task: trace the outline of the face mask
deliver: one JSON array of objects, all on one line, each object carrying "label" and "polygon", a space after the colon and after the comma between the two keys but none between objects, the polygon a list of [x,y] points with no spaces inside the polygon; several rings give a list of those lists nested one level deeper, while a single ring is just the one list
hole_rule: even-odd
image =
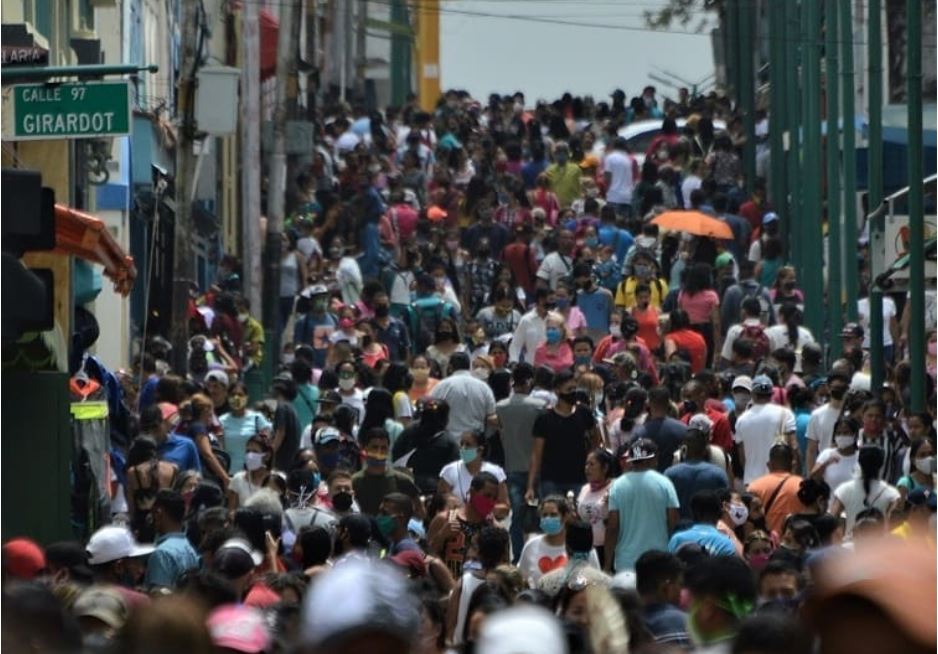
[{"label": "face mask", "polygon": [[375,520],[379,530],[385,538],[390,538],[396,527],[397,521],[394,516],[384,515],[378,515]]},{"label": "face mask", "polygon": [[503,368],[507,360],[507,354],[498,352],[500,353],[491,354],[494,365],[498,368]]},{"label": "face mask", "polygon": [[567,393],[563,393],[558,395],[559,399],[570,405],[574,405],[576,402],[577,396],[576,392],[569,392]]},{"label": "face mask", "polygon": [[480,494],[473,494],[470,500],[470,506],[481,516],[485,517],[492,513],[496,503],[496,500]]},{"label": "face mask", "polygon": [[684,400],[682,405],[684,413],[688,413],[693,414],[697,413],[697,405],[695,401],[691,400]]},{"label": "face mask", "polygon": [[446,240],[445,243],[446,248],[451,251],[455,251],[459,246],[459,240]]},{"label": "face mask", "polygon": [[312,305],[314,311],[318,313],[324,312],[326,308],[326,300],[315,300]]},{"label": "face mask", "polygon": [[728,513],[733,524],[738,527],[745,523],[748,517],[748,508],[743,504],[731,503],[729,507]]},{"label": "face mask", "polygon": [[365,462],[366,466],[374,468],[382,468],[386,467],[387,463],[387,456],[375,456],[365,455]]},{"label": "face mask", "polygon": [[490,371],[488,368],[481,367],[472,369],[471,374],[476,378],[483,381],[487,381],[490,375]]},{"label": "face mask", "polygon": [[645,265],[637,265],[634,269],[635,275],[639,277],[647,277],[651,275],[651,270],[649,266]]},{"label": "face mask", "polygon": [[248,319],[249,315],[250,314],[244,313],[242,313],[238,315],[238,319],[240,323],[246,323]]},{"label": "face mask", "polygon": [[341,491],[332,496],[332,505],[335,510],[341,512],[346,512],[350,510],[352,506],[353,500],[352,494],[346,491]]},{"label": "face mask", "polygon": [[562,310],[567,309],[570,305],[570,300],[565,298],[563,299],[558,299],[556,302],[556,308]]},{"label": "face mask", "polygon": [[428,379],[429,375],[429,369],[411,369],[411,373],[415,381],[422,383]]},{"label": "face mask", "polygon": [[247,452],[245,456],[245,466],[247,470],[252,471],[258,470],[264,467],[264,459],[265,455],[263,453],[253,452]]},{"label": "face mask", "polygon": [[579,366],[580,365],[584,365],[588,366],[591,362],[591,357],[588,355],[581,355],[575,357],[575,365]]},{"label": "face mask", "polygon": [[540,528],[546,535],[555,535],[560,533],[563,528],[562,519],[558,516],[546,516],[540,518]]},{"label": "face mask", "polygon": [[448,341],[453,339],[453,332],[447,331],[437,331],[435,338],[436,342],[441,342]]},{"label": "face mask", "polygon": [[830,388],[830,394],[831,398],[838,401],[841,400],[846,396],[847,387],[837,386]]},{"label": "face mask", "polygon": [[291,365],[295,360],[295,355],[291,353],[292,354],[282,354],[282,362],[287,366]]},{"label": "face mask", "polygon": [[462,461],[467,464],[476,460],[478,456],[478,448],[474,447],[464,447],[460,449],[460,456]]},{"label": "face mask", "polygon": [[598,246],[599,242],[597,238],[588,238],[585,242],[586,245],[591,248],[594,248]]},{"label": "face mask", "polygon": [[546,339],[548,344],[554,345],[559,343],[561,339],[562,335],[561,330],[555,327],[548,327],[546,330]]},{"label": "face mask", "polygon": [[354,377],[349,378],[340,378],[338,383],[340,388],[347,391],[352,390],[355,386],[356,381]]},{"label": "face mask", "polygon": [[324,453],[318,456],[318,460],[321,466],[327,468],[331,469],[337,466],[339,462],[340,457],[338,452],[332,452],[330,453]]},{"label": "face mask", "polygon": [[767,553],[761,553],[759,554],[755,554],[750,556],[749,561],[750,565],[753,570],[757,572],[762,570],[767,564],[771,555]]},{"label": "face mask", "polygon": [[835,435],[834,440],[835,444],[838,449],[847,449],[854,446],[855,442],[855,437],[851,435]]},{"label": "face mask", "polygon": [[557,153],[555,156],[558,164],[563,165],[567,163],[569,156],[565,153]]},{"label": "face mask", "polygon": [[243,396],[229,396],[228,400],[230,406],[233,410],[238,411],[242,410],[246,407],[247,403],[247,398]]},{"label": "face mask", "polygon": [[936,457],[931,456],[918,459],[915,460],[915,466],[918,471],[924,474],[929,475],[935,474],[936,470]]},{"label": "face mask", "polygon": [[557,308],[557,302],[555,301],[546,301],[544,304],[545,309],[549,311],[553,310]]},{"label": "face mask", "polygon": [[741,413],[747,406],[750,400],[750,395],[747,393],[734,393],[733,398],[736,410],[737,413]]},{"label": "face mask", "polygon": [[439,278],[435,278],[435,286],[437,290],[441,291],[445,289],[446,285],[446,280],[447,279],[438,277]]},{"label": "face mask", "polygon": [[863,422],[863,426],[864,432],[868,435],[878,435],[882,430],[882,422],[880,421],[864,419]]},{"label": "face mask", "polygon": [[376,317],[381,318],[388,317],[390,309],[389,305],[380,304],[375,306],[374,311]]},{"label": "face mask", "polygon": [[927,351],[930,356],[934,356],[938,355],[938,341],[932,341],[927,344]]},{"label": "face mask", "polygon": [[611,334],[615,338],[621,338],[622,334],[621,329],[621,325],[617,323],[612,323],[609,327],[610,336]]},{"label": "face mask", "polygon": [[602,407],[603,397],[603,393],[595,393],[592,395],[593,405],[595,407]]}]

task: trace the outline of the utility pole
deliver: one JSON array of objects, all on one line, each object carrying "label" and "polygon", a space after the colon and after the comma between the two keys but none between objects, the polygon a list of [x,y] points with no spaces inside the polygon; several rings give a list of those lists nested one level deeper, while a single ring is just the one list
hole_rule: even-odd
[{"label": "utility pole", "polygon": [[391,104],[398,107],[403,106],[407,95],[410,91],[411,60],[411,49],[413,34],[407,35],[401,32],[410,29],[410,21],[407,7],[404,0],[391,0],[390,16],[392,24],[397,28],[391,32]]},{"label": "utility pole", "polygon": [[355,49],[356,53],[355,64],[355,84],[356,92],[360,98],[365,98],[365,86],[367,67],[366,29],[368,17],[368,0],[358,0],[357,6],[356,23],[356,36]]},{"label": "utility pole", "polygon": [[255,316],[262,310],[261,282],[262,278],[260,220],[261,209],[260,196],[261,185],[260,106],[260,40],[258,10],[258,2],[249,1],[244,3],[242,10],[241,97],[241,181],[242,257],[243,291]]},{"label": "utility pole", "polygon": [[[802,15],[802,69],[804,105],[804,145],[802,166],[803,176],[802,248],[802,268],[799,274],[807,297],[823,298],[822,262],[823,258],[821,228],[821,186],[820,109],[820,27],[819,0],[803,0]],[[824,307],[822,302],[810,302],[805,304],[805,325],[815,334],[823,334],[824,320]]]},{"label": "utility pole", "polygon": [[423,0],[418,10],[417,57],[417,83],[420,107],[425,111],[433,112],[440,95],[440,65],[439,40],[440,18],[439,8],[440,0]]},{"label": "utility pole", "polygon": [[771,111],[769,119],[769,132],[771,161],[770,190],[770,203],[781,217],[782,225],[781,233],[786,235],[790,219],[787,202],[787,172],[785,164],[784,134],[788,126],[787,105],[787,92],[785,65],[785,48],[784,3],[773,2],[768,4],[769,20],[769,28],[768,35],[770,51],[770,62],[769,66]]},{"label": "utility pole", "polygon": [[[843,317],[842,309],[843,303],[842,285],[843,263],[843,224],[840,197],[840,145],[838,121],[839,108],[838,81],[838,26],[837,17],[839,0],[825,0],[824,11],[826,99],[826,121],[827,135],[826,146],[827,180],[826,187],[828,226],[828,281],[827,304],[830,308],[829,339],[831,358],[836,359],[840,356],[841,342],[839,335],[842,331]],[[854,127],[845,120],[844,125],[845,132]]]},{"label": "utility pole", "polygon": [[[849,321],[857,321],[857,308],[859,265],[854,250],[857,240],[856,168],[855,125],[854,40],[852,19],[851,0],[840,0],[839,18],[840,26],[841,68],[843,107],[843,210],[843,243],[846,298],[846,316]],[[873,151],[871,138],[869,153],[872,157]],[[877,129],[881,129],[881,124],[877,118]],[[832,333],[832,338],[837,338],[840,334]],[[873,130],[871,121],[870,128],[871,135]],[[870,204],[871,210],[877,206]],[[872,180],[870,187],[872,192]]]},{"label": "utility pole", "polygon": [[747,191],[751,193],[755,179],[756,163],[755,108],[755,75],[754,71],[755,41],[753,34],[755,21],[752,0],[736,0],[738,6],[737,11],[739,27],[739,87],[736,95],[739,106],[742,111],[746,142],[743,152],[743,168],[746,180]]},{"label": "utility pole", "polygon": [[[877,211],[883,200],[882,81],[882,55],[881,0],[870,0],[868,22],[869,74],[868,91],[869,105],[868,110],[869,122],[868,169],[868,211],[874,213],[875,217],[870,226],[870,244],[882,243],[880,236],[884,229],[884,221]],[[880,389],[884,378],[884,370],[882,352],[882,295],[880,289],[871,281],[869,292],[870,312],[871,388]],[[859,272],[855,261],[852,272],[855,277]],[[871,246],[871,261],[876,256]]]},{"label": "utility pole", "polygon": [[908,204],[910,233],[910,266],[909,270],[911,310],[909,328],[909,356],[912,368],[911,381],[911,408],[913,412],[922,412],[925,407],[925,321],[924,308],[925,296],[923,186],[923,162],[922,83],[922,0],[907,0],[907,85],[909,189]]},{"label": "utility pole", "polygon": [[280,26],[277,46],[276,95],[273,124],[274,138],[273,147],[269,162],[269,177],[266,246],[264,251],[265,257],[264,324],[273,345],[270,351],[279,360],[280,348],[279,342],[283,325],[279,324],[278,304],[280,283],[280,264],[282,249],[287,168],[286,143],[286,129],[288,109],[288,86],[290,82],[291,71],[295,71],[297,44],[293,36],[299,32],[289,28],[293,23],[294,16],[299,16],[300,0],[290,0],[281,5]]},{"label": "utility pole", "polygon": [[779,34],[779,38],[787,39],[785,55],[786,97],[788,122],[786,127],[788,140],[787,147],[787,160],[789,216],[787,238],[789,259],[797,270],[801,270],[801,247],[795,247],[801,237],[802,209],[802,194],[798,188],[801,182],[801,128],[800,85],[799,66],[801,49],[798,37],[800,26],[800,5],[796,2],[783,2],[784,18],[787,24],[786,29]]},{"label": "utility pole", "polygon": [[312,69],[307,76],[306,95],[306,119],[311,122],[315,120],[318,88],[320,79],[318,49],[320,48],[319,20],[318,14],[319,0],[307,0],[306,51],[306,59]]},{"label": "utility pole", "polygon": [[181,51],[177,97],[178,138],[176,146],[175,185],[175,208],[171,337],[173,348],[173,366],[177,373],[184,374],[187,368],[189,287],[194,278],[194,266],[192,238],[192,190],[194,178],[195,160],[193,155],[195,78],[200,53],[195,50],[198,42],[199,18],[197,0],[181,0]]}]

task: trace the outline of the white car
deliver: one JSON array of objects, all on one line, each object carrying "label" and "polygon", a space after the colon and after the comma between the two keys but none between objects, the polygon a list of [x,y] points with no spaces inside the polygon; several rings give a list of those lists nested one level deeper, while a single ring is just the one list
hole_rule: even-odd
[{"label": "white car", "polygon": [[[640,166],[644,163],[645,154],[653,139],[661,133],[662,127],[662,119],[650,119],[632,123],[618,130],[618,136],[625,138],[628,144],[629,150]],[[722,120],[713,120],[714,132],[726,131],[726,123]],[[679,132],[686,124],[686,118],[677,118],[676,121]]]}]

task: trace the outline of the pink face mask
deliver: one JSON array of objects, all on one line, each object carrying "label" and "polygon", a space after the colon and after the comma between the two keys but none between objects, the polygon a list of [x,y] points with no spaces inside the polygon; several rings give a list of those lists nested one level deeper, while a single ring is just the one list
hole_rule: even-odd
[{"label": "pink face mask", "polygon": [[767,564],[771,555],[767,553],[762,553],[756,554],[750,556],[749,560],[750,566],[754,571],[761,571]]}]

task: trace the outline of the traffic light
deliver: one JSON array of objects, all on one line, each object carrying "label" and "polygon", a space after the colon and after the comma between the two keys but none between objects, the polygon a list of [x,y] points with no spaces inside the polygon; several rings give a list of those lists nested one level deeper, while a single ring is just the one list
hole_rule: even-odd
[{"label": "traffic light", "polygon": [[55,196],[51,189],[42,187],[41,174],[35,171],[14,169],[2,171],[2,191],[0,248],[2,248],[2,319],[0,323],[0,337],[4,343],[15,341],[26,332],[51,330],[54,326],[53,297],[53,271],[46,269],[29,269],[20,259],[25,252],[55,249]]}]

